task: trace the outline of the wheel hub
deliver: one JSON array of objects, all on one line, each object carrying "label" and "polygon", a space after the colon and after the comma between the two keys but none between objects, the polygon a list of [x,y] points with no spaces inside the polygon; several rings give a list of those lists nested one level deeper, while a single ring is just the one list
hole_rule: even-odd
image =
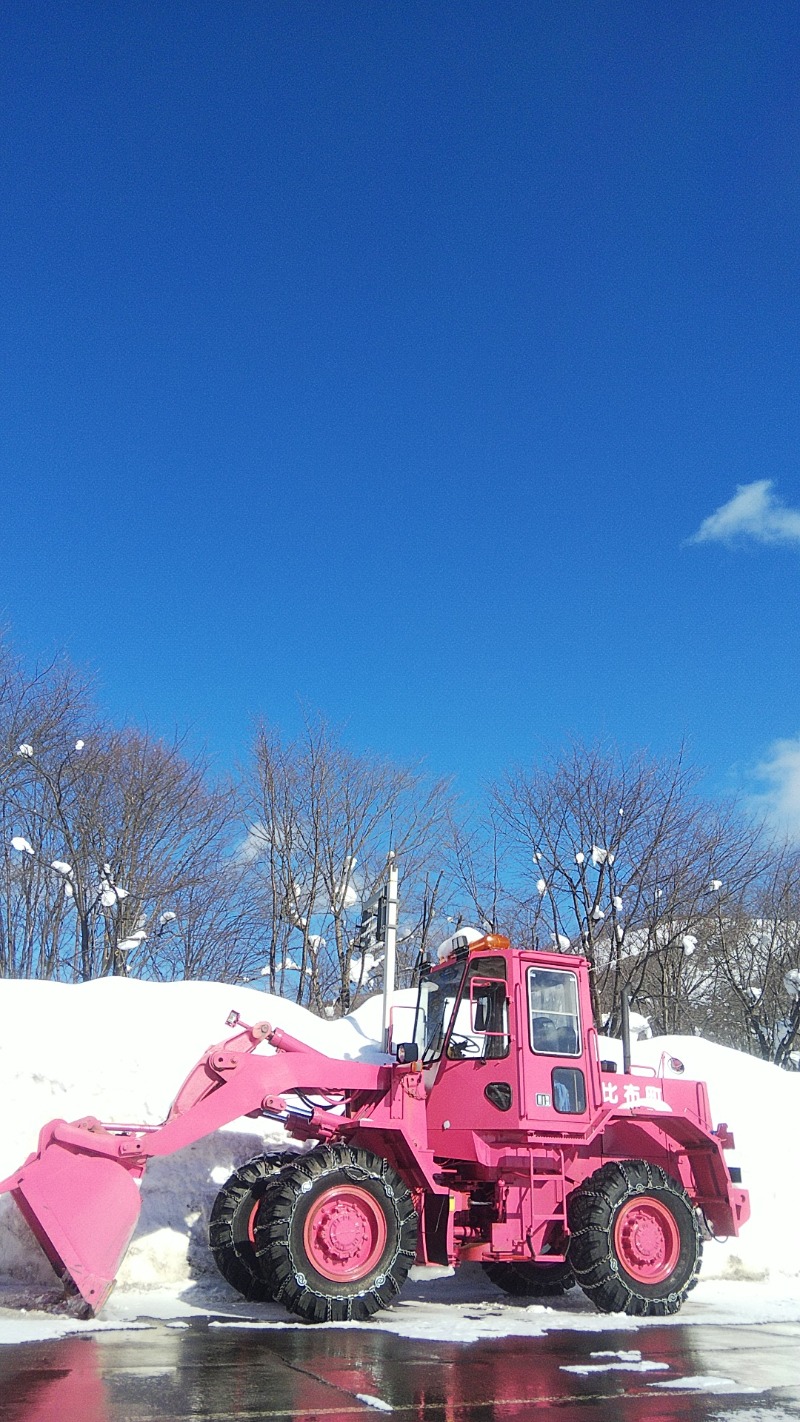
[{"label": "wheel hub", "polygon": [[309,1261],[319,1274],[330,1280],[343,1281],[363,1278],[377,1265],[383,1253],[387,1239],[386,1220],[378,1203],[367,1190],[353,1186],[347,1189],[333,1188],[321,1196],[310,1209],[304,1226],[304,1242]]},{"label": "wheel hub", "polygon": [[680,1237],[674,1217],[667,1207],[658,1200],[651,1197],[643,1197],[624,1205],[618,1217],[615,1229],[615,1242],[617,1255],[624,1269],[641,1283],[652,1284],[662,1282],[671,1274],[677,1263],[680,1252]]},{"label": "wheel hub", "polygon": [[361,1212],[353,1208],[351,1203],[338,1200],[328,1205],[320,1214],[316,1228],[316,1239],[318,1246],[324,1249],[331,1257],[345,1262],[358,1257],[365,1245],[368,1233],[366,1222]]},{"label": "wheel hub", "polygon": [[665,1248],[664,1234],[658,1222],[646,1213],[627,1219],[625,1237],[627,1253],[632,1260],[641,1266],[653,1265],[661,1262],[664,1256]]}]

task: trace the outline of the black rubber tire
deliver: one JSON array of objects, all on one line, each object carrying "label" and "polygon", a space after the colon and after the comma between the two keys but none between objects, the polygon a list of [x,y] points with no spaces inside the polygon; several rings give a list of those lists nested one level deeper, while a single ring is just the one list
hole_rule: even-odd
[{"label": "black rubber tire", "polygon": [[531,1261],[491,1261],[482,1263],[482,1268],[491,1282],[508,1294],[517,1297],[553,1297],[562,1295],[575,1286],[576,1281],[569,1262],[561,1262],[550,1264]]},{"label": "black rubber tire", "polygon": [[[383,1159],[361,1148],[337,1145],[319,1147],[298,1159],[295,1165],[282,1171],[277,1188],[269,1194],[268,1209],[260,1208],[255,1225],[255,1251],[260,1269],[276,1299],[307,1322],[362,1320],[394,1302],[416,1257],[418,1219],[411,1194],[401,1176]],[[363,1275],[346,1280],[332,1279],[319,1272],[308,1255],[303,1228],[315,1204],[339,1187],[344,1192],[354,1187],[370,1196],[385,1228],[385,1242],[379,1258],[373,1259]]]},{"label": "black rubber tire", "polygon": [[[608,1163],[595,1172],[568,1200],[570,1234],[569,1261],[577,1282],[599,1310],[639,1316],[663,1316],[677,1313],[697,1280],[702,1258],[702,1241],[697,1215],[685,1190],[660,1168],[639,1160]],[[650,1198],[670,1214],[678,1232],[679,1253],[671,1273],[661,1281],[649,1285],[627,1272],[615,1243],[615,1226],[624,1207],[634,1200]]]},{"label": "black rubber tire", "polygon": [[270,1301],[273,1296],[268,1283],[259,1269],[250,1235],[250,1224],[254,1208],[274,1186],[281,1169],[297,1160],[296,1152],[256,1157],[232,1173],[216,1197],[209,1220],[209,1243],[217,1268],[229,1284],[248,1301],[259,1302]]}]

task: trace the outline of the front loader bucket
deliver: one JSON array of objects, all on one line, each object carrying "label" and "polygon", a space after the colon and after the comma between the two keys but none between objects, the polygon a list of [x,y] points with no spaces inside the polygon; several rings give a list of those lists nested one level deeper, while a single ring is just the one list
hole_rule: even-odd
[{"label": "front loader bucket", "polygon": [[137,1223],[141,1206],[140,1193],[133,1175],[141,1175],[140,1167],[60,1141],[43,1131],[39,1151],[8,1179],[0,1183],[0,1192],[10,1191],[52,1266],[65,1285],[85,1301],[84,1317],[96,1314],[111,1292],[117,1271]]}]

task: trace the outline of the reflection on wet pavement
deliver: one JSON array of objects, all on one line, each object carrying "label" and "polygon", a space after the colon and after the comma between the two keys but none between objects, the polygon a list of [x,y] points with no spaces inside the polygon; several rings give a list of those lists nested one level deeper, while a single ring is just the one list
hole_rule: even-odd
[{"label": "reflection on wet pavement", "polygon": [[633,1341],[629,1330],[580,1333],[562,1330],[537,1338],[511,1337],[469,1344],[414,1341],[364,1328],[292,1328],[268,1331],[194,1319],[190,1325],[155,1324],[143,1331],[100,1333],[0,1349],[0,1422],[144,1422],[148,1419],[294,1419],[344,1419],[390,1411],[413,1422],[506,1422],[530,1417],[532,1408],[573,1408],[610,1422],[672,1422],[682,1419],[753,1417],[800,1420],[800,1329],[795,1325],[735,1329],[652,1327]]}]

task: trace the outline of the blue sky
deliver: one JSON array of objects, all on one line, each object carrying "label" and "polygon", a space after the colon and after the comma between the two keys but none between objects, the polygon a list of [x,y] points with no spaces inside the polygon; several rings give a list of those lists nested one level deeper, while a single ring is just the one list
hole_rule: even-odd
[{"label": "blue sky", "polygon": [[510,0],[211,3],[7,3],[3,9],[0,457],[0,615],[31,659],[61,648],[96,671],[104,706],[163,732],[185,726],[225,764],[244,751],[256,713],[294,730],[302,701],[347,724],[351,743],[457,775],[465,788],[572,735],[670,750],[684,737],[716,787],[747,784],[754,766],[771,763],[774,793],[800,792],[798,273],[798,11],[784,3]]}]

